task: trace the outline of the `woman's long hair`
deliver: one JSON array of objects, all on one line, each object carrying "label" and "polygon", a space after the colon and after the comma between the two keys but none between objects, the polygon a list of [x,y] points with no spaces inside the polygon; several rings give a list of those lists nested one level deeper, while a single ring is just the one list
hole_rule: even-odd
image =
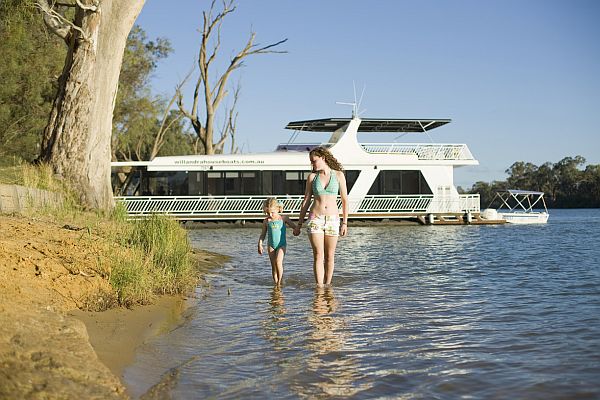
[{"label": "woman's long hair", "polygon": [[324,159],[326,163],[331,169],[343,172],[344,169],[340,162],[335,158],[329,150],[323,147],[316,147],[310,151],[309,156],[316,156],[320,157]]}]

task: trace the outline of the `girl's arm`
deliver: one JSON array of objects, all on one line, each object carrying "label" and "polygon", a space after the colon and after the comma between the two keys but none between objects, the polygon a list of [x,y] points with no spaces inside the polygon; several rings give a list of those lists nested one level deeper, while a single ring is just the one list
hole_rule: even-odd
[{"label": "girl's arm", "polygon": [[267,221],[268,220],[264,219],[263,222],[261,234],[258,241],[258,253],[262,255],[264,251],[263,248],[263,242],[266,236],[267,230]]},{"label": "girl's arm", "polygon": [[297,226],[294,229],[294,235],[297,236],[299,235],[301,226],[302,226],[306,213],[311,202],[312,196],[312,183],[315,177],[315,173],[310,173],[307,179],[304,197],[302,203]]},{"label": "girl's arm", "polygon": [[282,217],[285,223],[293,229],[295,230],[297,226],[297,224],[292,221],[288,216],[282,215]]},{"label": "girl's arm", "polygon": [[340,194],[342,205],[342,218],[340,228],[340,235],[345,236],[347,232],[348,212],[349,212],[347,186],[345,176],[343,172],[337,172],[340,189]]}]

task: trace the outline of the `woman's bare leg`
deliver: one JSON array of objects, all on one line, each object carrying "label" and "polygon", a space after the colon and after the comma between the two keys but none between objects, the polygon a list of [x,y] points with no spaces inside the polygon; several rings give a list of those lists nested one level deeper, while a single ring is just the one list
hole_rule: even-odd
[{"label": "woman's bare leg", "polygon": [[332,279],[334,270],[335,252],[338,240],[338,236],[329,236],[325,235],[324,240],[324,266],[325,284],[330,286]]},{"label": "woman's bare leg", "polygon": [[314,274],[316,283],[320,286],[324,284],[324,278],[325,274],[324,265],[324,235],[319,233],[309,234],[309,239],[312,247],[314,260],[313,267]]}]

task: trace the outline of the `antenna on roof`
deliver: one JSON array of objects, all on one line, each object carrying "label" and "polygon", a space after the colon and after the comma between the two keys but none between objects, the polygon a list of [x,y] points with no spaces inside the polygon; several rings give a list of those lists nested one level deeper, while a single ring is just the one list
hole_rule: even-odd
[{"label": "antenna on roof", "polygon": [[343,105],[348,105],[352,106],[352,118],[355,118],[359,116],[367,110],[358,111],[360,110],[360,106],[366,87],[367,86],[363,86],[363,89],[360,98],[357,102],[356,88],[355,83],[353,80],[354,102],[336,102],[336,104]]}]

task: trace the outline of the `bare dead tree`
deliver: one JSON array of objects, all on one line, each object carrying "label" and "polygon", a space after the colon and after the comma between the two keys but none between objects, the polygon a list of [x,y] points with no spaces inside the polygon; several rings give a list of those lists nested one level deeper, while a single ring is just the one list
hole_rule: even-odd
[{"label": "bare dead tree", "polygon": [[239,114],[237,111],[237,104],[241,88],[239,82],[234,93],[234,100],[230,109],[226,109],[226,114],[225,125],[222,130],[227,135],[231,138],[231,142],[230,151],[231,154],[236,154],[240,152],[239,148],[237,147],[236,140],[237,119]]},{"label": "bare dead tree", "polygon": [[178,97],[177,91],[173,96],[165,109],[162,119],[161,124],[155,136],[150,156],[150,160],[153,160],[158,154],[162,146],[163,146],[166,133],[168,132],[171,126],[179,121],[184,115],[180,114],[175,118],[171,118],[171,120],[167,122],[169,115],[170,110]]},{"label": "bare dead tree", "polygon": [[[225,72],[218,77],[213,88],[211,78],[211,67],[217,56],[221,42],[221,28],[223,20],[227,15],[235,11],[235,7],[232,0],[222,2],[222,10],[215,15],[215,6],[216,0],[213,1],[208,12],[203,12],[203,28],[199,54],[197,63],[200,73],[195,86],[191,109],[186,108],[183,101],[182,88],[187,78],[177,87],[178,98],[177,103],[180,110],[184,116],[188,118],[200,142],[204,148],[205,154],[215,154],[223,151],[225,142],[232,132],[229,128],[223,131],[218,141],[214,143],[215,114],[221,102],[227,95],[227,82],[232,72],[243,66],[246,58],[253,55],[272,53],[286,53],[286,51],[277,51],[272,49],[288,40],[286,39],[264,46],[255,43],[256,32],[252,32],[244,47],[231,59]],[[204,104],[204,114],[202,120],[198,110],[201,96]],[[211,40],[215,36],[211,47]]]}]

